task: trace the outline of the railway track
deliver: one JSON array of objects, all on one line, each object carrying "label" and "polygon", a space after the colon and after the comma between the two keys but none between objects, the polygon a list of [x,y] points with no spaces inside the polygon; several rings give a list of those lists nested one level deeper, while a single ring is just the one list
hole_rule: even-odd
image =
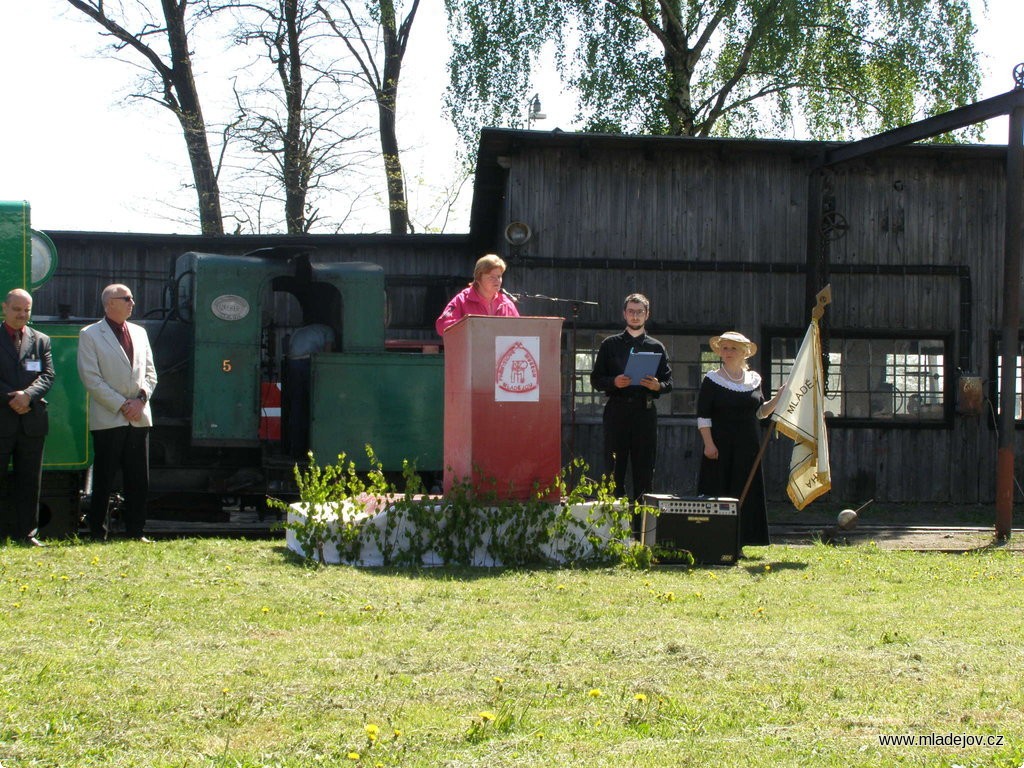
[{"label": "railway track", "polygon": [[[189,537],[217,537],[259,539],[284,538],[284,531],[281,527],[284,518],[274,513],[267,513],[261,516],[252,510],[228,510],[227,519],[212,521],[198,521],[188,519],[189,510],[182,510],[180,517],[171,517],[173,510],[165,510],[161,513],[169,517],[148,518],[146,526],[146,537],[154,539],[163,539]],[[115,539],[121,532],[121,527],[115,522],[113,534]],[[84,535],[88,529],[82,529],[79,534]]]}]

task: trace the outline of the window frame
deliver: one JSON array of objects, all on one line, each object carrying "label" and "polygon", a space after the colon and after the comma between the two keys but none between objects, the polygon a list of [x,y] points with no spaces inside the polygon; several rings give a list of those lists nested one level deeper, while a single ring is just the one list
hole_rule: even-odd
[{"label": "window frame", "polygon": [[[836,426],[857,428],[914,429],[949,429],[953,427],[956,401],[956,379],[955,332],[924,331],[898,332],[837,328],[829,328],[822,346],[831,347],[833,341],[899,342],[908,341],[937,341],[943,344],[942,377],[942,414],[936,417],[920,418],[899,414],[858,416],[832,415],[826,417],[827,423]],[[775,339],[796,339],[798,345],[806,333],[806,326],[800,330],[778,327],[764,329],[763,342],[764,368],[769,372],[766,376],[765,394],[774,393],[782,383],[773,381],[771,373],[777,362],[773,356],[773,343]],[[912,393],[905,397],[914,397]]]}]

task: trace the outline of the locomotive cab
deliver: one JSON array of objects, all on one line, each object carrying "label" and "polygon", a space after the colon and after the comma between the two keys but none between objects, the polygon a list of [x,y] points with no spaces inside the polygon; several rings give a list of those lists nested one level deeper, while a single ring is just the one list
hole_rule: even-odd
[{"label": "locomotive cab", "polygon": [[[222,494],[276,493],[290,484],[293,465],[305,462],[310,449],[321,463],[331,463],[342,452],[361,469],[370,468],[364,446],[370,443],[387,470],[401,470],[403,460],[410,459],[424,472],[442,469],[443,391],[443,359],[439,356],[385,351],[385,291],[383,270],[379,265],[357,262],[323,263],[311,261],[305,248],[266,248],[240,256],[188,252],[177,259],[171,288],[172,309],[159,328],[151,330],[161,381],[156,393],[170,399],[161,419],[158,399],[158,429],[153,436],[153,455],[166,458],[166,468],[188,467],[176,483],[204,484]],[[171,355],[161,349],[165,343],[179,350]]]}]

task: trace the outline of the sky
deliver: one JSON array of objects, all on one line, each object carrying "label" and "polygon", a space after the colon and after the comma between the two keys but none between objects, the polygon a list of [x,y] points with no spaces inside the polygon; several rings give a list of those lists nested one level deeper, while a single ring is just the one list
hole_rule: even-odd
[{"label": "sky", "polygon": [[[6,156],[0,163],[0,200],[28,200],[33,229],[158,233],[195,233],[198,227],[177,211],[195,207],[195,194],[184,186],[192,180],[180,132],[170,112],[159,106],[123,102],[136,76],[129,66],[98,53],[103,43],[96,24],[62,0],[0,0],[0,28],[8,30],[0,54],[0,100],[5,118],[0,122],[0,143]],[[456,158],[457,136],[442,114],[446,75],[447,41],[441,0],[422,0],[410,41],[401,82],[398,132],[418,230],[466,232],[472,183],[463,184],[458,202],[446,219],[439,213],[445,189],[457,187],[459,176]],[[1024,60],[1024,0],[971,0],[979,30],[976,42],[982,57],[982,99],[1013,89],[1012,68]],[[533,124],[537,130],[572,129],[573,105],[552,77],[539,81],[537,88],[547,118]],[[197,78],[208,121],[215,106],[232,98],[225,78],[217,73],[227,54],[218,51],[198,61]],[[387,220],[382,205],[372,203],[345,231],[387,231]],[[985,141],[998,144],[1007,143],[1007,118],[988,122]]]}]

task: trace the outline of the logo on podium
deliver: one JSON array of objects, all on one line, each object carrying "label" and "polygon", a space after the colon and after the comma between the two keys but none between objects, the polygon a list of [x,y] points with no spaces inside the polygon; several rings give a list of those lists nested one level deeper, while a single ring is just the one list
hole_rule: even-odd
[{"label": "logo on podium", "polygon": [[496,336],[495,401],[539,401],[540,387],[539,362],[540,337],[524,337]]}]

